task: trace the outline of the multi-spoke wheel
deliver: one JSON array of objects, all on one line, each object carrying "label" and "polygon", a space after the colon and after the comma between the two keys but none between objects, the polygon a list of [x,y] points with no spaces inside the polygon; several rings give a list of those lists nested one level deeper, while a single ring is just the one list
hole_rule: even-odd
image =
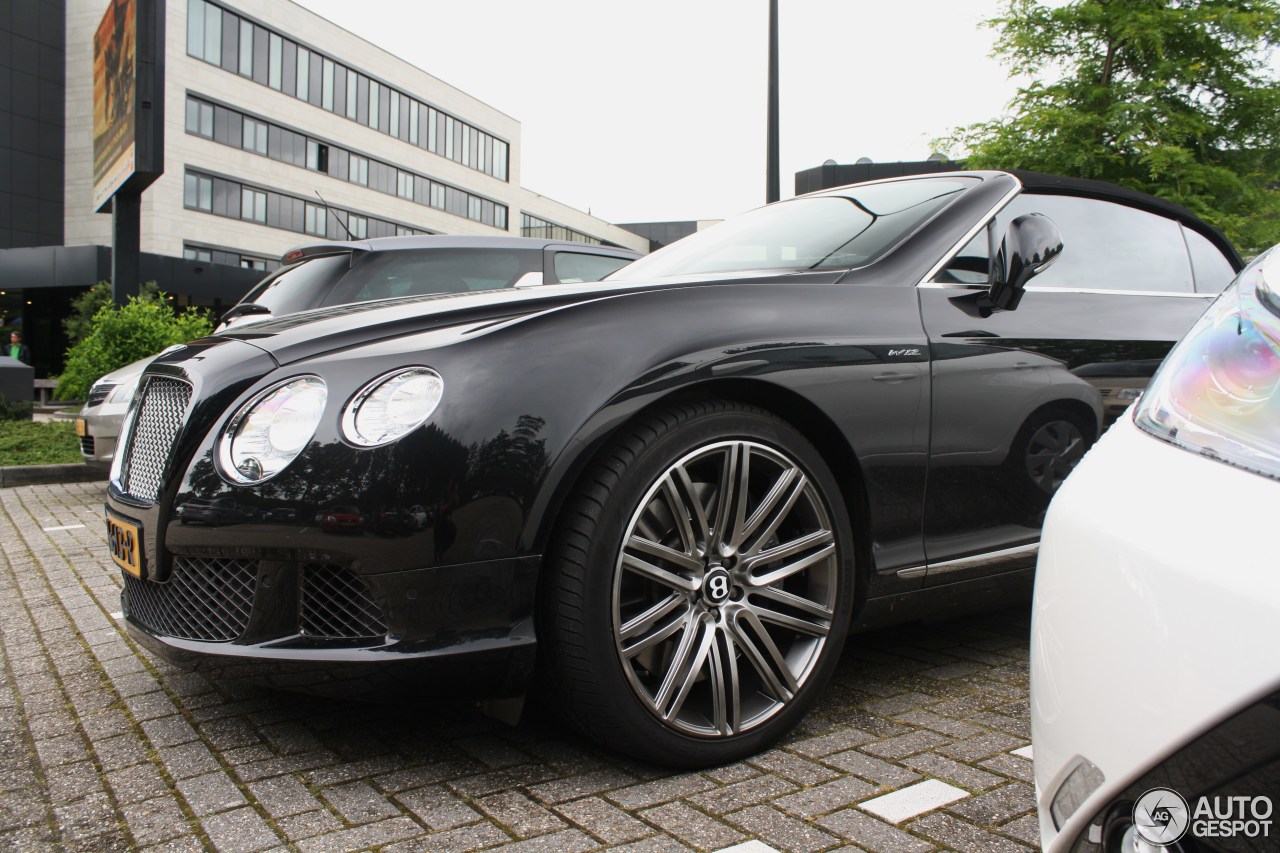
[{"label": "multi-spoke wheel", "polygon": [[1052,496],[1081,459],[1091,443],[1093,432],[1074,413],[1050,410],[1033,415],[1022,427],[1011,454],[1011,465],[1019,468],[1033,490],[1047,496]]},{"label": "multi-spoke wheel", "polygon": [[815,450],[789,426],[764,412],[727,403],[702,403],[674,408],[636,426],[604,453],[566,514],[566,524],[549,559],[544,616],[540,629],[572,718],[594,737],[647,759],[682,765],[707,765],[758,751],[794,725],[830,675],[846,633],[853,589],[852,554],[844,506],[830,474]]}]

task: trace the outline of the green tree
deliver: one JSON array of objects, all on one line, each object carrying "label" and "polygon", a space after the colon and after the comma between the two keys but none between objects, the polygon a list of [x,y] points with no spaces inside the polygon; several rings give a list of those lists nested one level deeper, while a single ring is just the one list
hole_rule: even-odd
[{"label": "green tree", "polygon": [[162,292],[131,298],[125,306],[118,308],[109,304],[103,306],[93,315],[88,332],[68,350],[65,370],[58,380],[55,395],[57,399],[84,399],[94,381],[104,374],[156,353],[171,345],[184,343],[212,332],[213,324],[206,312],[190,307],[175,315]]},{"label": "green tree", "polygon": [[999,31],[995,52],[1015,75],[1026,75],[1035,81],[1019,89],[1003,117],[961,128],[938,144],[944,149],[967,155],[969,168],[1027,169],[1114,182],[1183,204],[1222,230],[1248,254],[1280,240],[1280,126],[1280,81],[1267,73],[1267,62],[1280,33],[1280,3],[1275,0],[1079,0],[1052,8],[1035,0],[1009,0],[1006,14],[987,23]]}]

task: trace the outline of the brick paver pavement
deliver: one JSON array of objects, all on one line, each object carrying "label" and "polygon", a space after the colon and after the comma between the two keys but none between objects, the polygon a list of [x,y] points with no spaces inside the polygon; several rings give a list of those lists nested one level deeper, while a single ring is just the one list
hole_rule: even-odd
[{"label": "brick paver pavement", "polygon": [[910,625],[853,637],[820,704],[780,746],[744,762],[690,774],[646,766],[585,743],[534,707],[516,728],[495,722],[466,707],[346,703],[210,681],[152,658],[131,642],[119,622],[119,574],[107,556],[102,534],[102,482],[0,489],[0,848],[23,850],[409,851],[532,850],[650,850],[821,851],[1026,850],[1038,846],[1028,745],[1027,608],[927,625]]}]

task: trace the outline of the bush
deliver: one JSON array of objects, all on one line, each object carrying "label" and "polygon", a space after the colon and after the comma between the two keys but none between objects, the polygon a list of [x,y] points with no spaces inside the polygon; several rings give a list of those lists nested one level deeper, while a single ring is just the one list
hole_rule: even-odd
[{"label": "bush", "polygon": [[[100,281],[71,301],[71,312],[62,322],[64,331],[67,336],[69,348],[83,340],[92,330],[93,319],[100,310],[113,304],[111,281]],[[160,296],[155,280],[140,284],[140,296],[144,298]]]},{"label": "bush", "polygon": [[0,421],[31,421],[33,406],[33,402],[16,401],[10,402],[5,399],[4,395],[0,394]]},{"label": "bush", "polygon": [[27,422],[6,424],[4,429],[0,431],[0,467],[19,465],[54,464],[76,463],[82,461],[78,440],[71,422]]},{"label": "bush", "polygon": [[206,312],[190,307],[176,315],[161,293],[133,297],[122,309],[104,304],[93,316],[88,333],[68,350],[65,370],[58,379],[54,397],[63,400],[85,399],[93,382],[103,375],[138,360],[158,353],[169,346],[182,343],[211,333],[213,324]]}]

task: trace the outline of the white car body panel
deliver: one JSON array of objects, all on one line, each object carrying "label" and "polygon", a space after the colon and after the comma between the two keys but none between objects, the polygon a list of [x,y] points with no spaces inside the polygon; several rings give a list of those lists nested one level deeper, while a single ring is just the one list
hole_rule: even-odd
[{"label": "white car body panel", "polygon": [[[1280,680],[1280,572],[1274,549],[1280,482],[1170,445],[1139,430],[1129,412],[1117,422],[1074,471],[1051,503],[1039,554],[1032,626],[1032,733],[1042,835],[1047,851],[1066,849],[1100,808],[1154,764],[1208,727],[1272,691]],[[1080,755],[1099,767],[1105,779],[1058,832],[1049,818],[1049,803]]]}]

